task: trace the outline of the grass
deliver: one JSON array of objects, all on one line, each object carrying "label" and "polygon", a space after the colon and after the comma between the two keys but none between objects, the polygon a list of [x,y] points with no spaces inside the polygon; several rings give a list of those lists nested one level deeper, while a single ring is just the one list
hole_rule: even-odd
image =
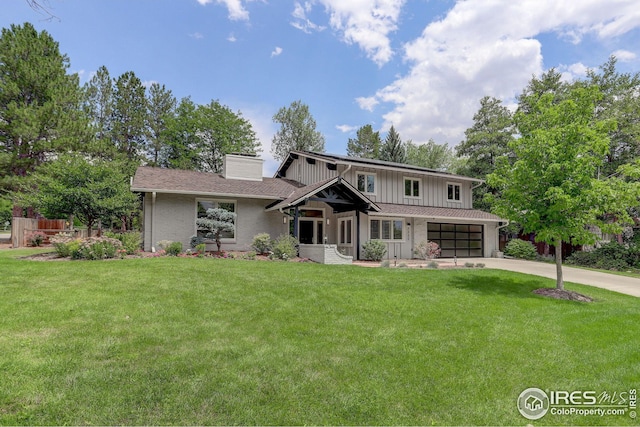
[{"label": "grass", "polygon": [[[109,261],[41,262],[13,259],[30,251],[0,251],[0,425],[122,424],[133,425],[303,425],[522,425],[530,423],[517,412],[516,399],[523,389],[621,391],[638,386],[640,375],[640,300],[594,288],[568,284],[567,288],[595,297],[597,302],[588,304],[546,299],[530,293],[536,288],[554,285],[552,280],[495,270],[440,270],[380,269],[295,263],[205,259],[158,258]],[[546,415],[540,423],[563,425],[636,424],[628,415],[608,418]]]}]

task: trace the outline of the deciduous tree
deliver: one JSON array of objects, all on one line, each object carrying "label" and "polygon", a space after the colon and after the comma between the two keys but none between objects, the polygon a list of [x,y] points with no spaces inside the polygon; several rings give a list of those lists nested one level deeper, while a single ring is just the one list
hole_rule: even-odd
[{"label": "deciduous tree", "polygon": [[280,124],[280,128],[273,138],[271,151],[275,159],[282,160],[287,156],[289,152],[294,150],[324,152],[325,141],[324,137],[320,132],[316,130],[316,122],[309,111],[309,107],[300,101],[295,101],[288,107],[282,107],[273,117],[274,122]]},{"label": "deciduous tree", "polygon": [[492,209],[496,214],[521,224],[526,233],[536,232],[536,240],[556,246],[557,288],[563,290],[562,261],[562,242],[576,244],[594,244],[595,237],[587,226],[597,226],[607,233],[621,230],[621,224],[630,223],[631,219],[627,213],[627,207],[637,205],[639,192],[637,183],[625,181],[620,175],[604,180],[598,179],[597,172],[609,150],[608,134],[615,125],[611,120],[600,120],[594,115],[596,103],[602,98],[596,86],[586,88],[574,88],[567,93],[564,100],[558,101],[555,93],[547,93],[524,100],[528,108],[517,113],[515,118],[521,137],[510,141],[509,147],[515,157],[502,156],[498,161],[496,171],[488,175],[488,183],[500,191],[500,198],[491,197]]}]

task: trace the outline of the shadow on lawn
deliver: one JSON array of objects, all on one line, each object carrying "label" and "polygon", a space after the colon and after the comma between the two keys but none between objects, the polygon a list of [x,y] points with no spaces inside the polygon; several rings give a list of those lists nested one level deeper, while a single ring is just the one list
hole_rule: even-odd
[{"label": "shadow on lawn", "polygon": [[510,297],[523,298],[541,298],[532,291],[548,286],[548,284],[544,283],[545,279],[533,279],[525,276],[519,277],[514,277],[510,274],[496,273],[488,273],[480,275],[461,275],[450,278],[449,286],[490,296],[494,296],[498,295]]}]

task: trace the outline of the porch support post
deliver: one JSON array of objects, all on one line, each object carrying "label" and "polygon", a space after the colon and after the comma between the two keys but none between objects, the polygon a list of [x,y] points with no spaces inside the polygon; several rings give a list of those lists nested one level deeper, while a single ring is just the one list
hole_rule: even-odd
[{"label": "porch support post", "polygon": [[356,209],[356,260],[360,260],[360,211]]},{"label": "porch support post", "polygon": [[295,238],[299,240],[299,220],[298,222],[299,214],[299,210],[298,206],[295,206],[294,211],[294,217],[293,234]]}]

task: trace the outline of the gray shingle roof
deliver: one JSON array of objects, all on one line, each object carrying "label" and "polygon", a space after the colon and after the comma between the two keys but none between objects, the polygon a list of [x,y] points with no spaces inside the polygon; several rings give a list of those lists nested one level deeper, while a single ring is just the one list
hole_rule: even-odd
[{"label": "gray shingle roof", "polygon": [[209,195],[242,196],[252,198],[260,198],[278,200],[287,199],[291,194],[302,185],[291,180],[277,178],[265,178],[261,181],[254,181],[231,179],[227,179],[217,174],[184,170],[149,167],[142,166],[137,169],[131,187],[131,191]]},{"label": "gray shingle roof", "polygon": [[422,217],[446,220],[448,219],[486,221],[495,222],[500,222],[505,220],[493,214],[478,210],[468,209],[448,208],[424,206],[377,203],[381,211],[370,215],[384,215],[410,217]]}]

